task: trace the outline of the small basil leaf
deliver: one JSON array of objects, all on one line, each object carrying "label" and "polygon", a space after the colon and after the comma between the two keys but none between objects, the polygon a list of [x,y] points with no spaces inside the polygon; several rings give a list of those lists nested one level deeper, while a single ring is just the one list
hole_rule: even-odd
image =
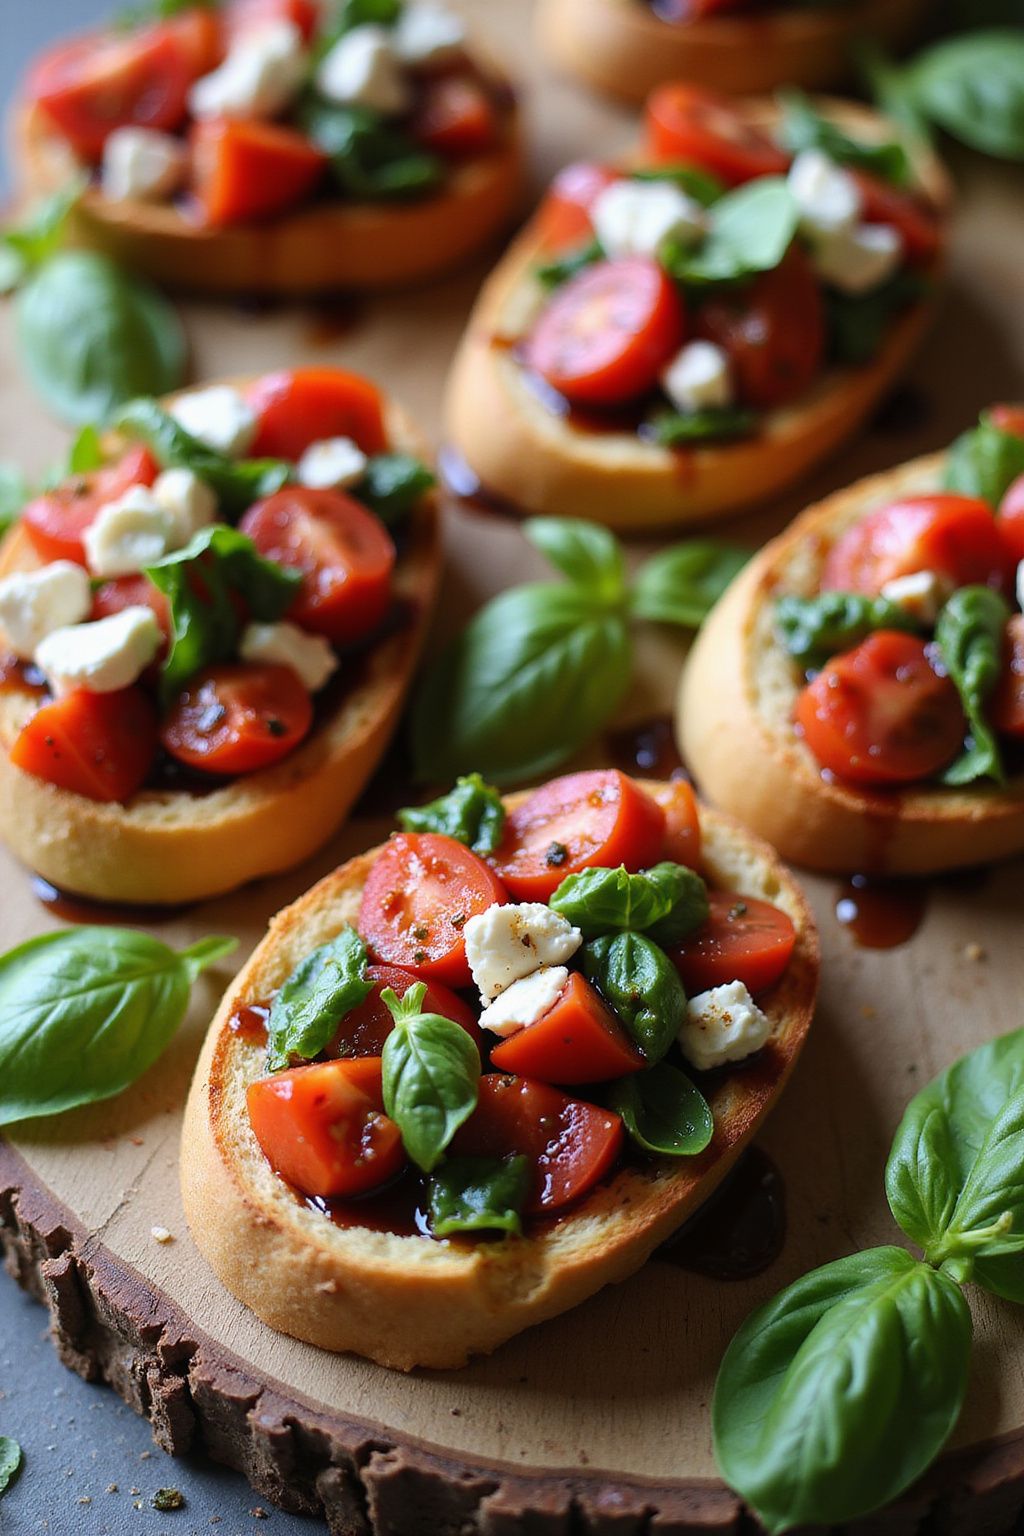
[{"label": "small basil leaf", "polygon": [[446,780],[475,769],[498,785],[542,775],[581,747],[611,717],[629,685],[632,652],[628,629],[622,617],[598,607],[592,598],[574,586],[540,583],[513,588],[494,599],[476,614],[457,641],[427,669],[414,704],[412,722],[415,767],[420,780]]},{"label": "small basil leaf", "polygon": [[928,293],[930,285],[919,273],[902,270],[876,288],[862,295],[845,294],[830,286],[824,289],[830,355],[836,363],[846,366],[859,366],[872,360],[878,353],[895,318],[913,304],[918,302]]},{"label": "small basil leaf", "polygon": [[670,547],[645,562],[636,575],[630,601],[634,616],[656,622],[670,623],[689,629],[698,628],[718,599],[750,558],[748,551],[709,540],[694,540]]},{"label": "small basil leaf", "polygon": [[710,911],[706,882],[697,872],[685,865],[665,861],[643,872],[643,877],[659,894],[666,910],[644,929],[650,938],[659,945],[666,948],[676,945],[706,923]]},{"label": "small basil leaf", "polygon": [[268,459],[233,461],[193,437],[154,399],[140,398],[130,401],[118,414],[113,424],[119,432],[146,445],[163,468],[179,467],[190,469],[216,493],[223,516],[237,518],[257,500],[269,496],[281,488],[291,477],[292,467],[284,460]]},{"label": "small basil leaf", "polygon": [[770,1533],[794,1526],[846,1524],[892,1500],[922,1472],[942,1447],[958,1419],[965,1392],[972,1331],[970,1312],[960,1290],[949,1277],[913,1260],[903,1249],[876,1249],[830,1264],[797,1281],[747,1320],[728,1348],[719,1372],[713,1406],[715,1454],[726,1480],[755,1510]]},{"label": "small basil leaf", "polygon": [[39,266],[56,254],[64,237],[68,216],[88,185],[88,176],[83,174],[73,178],[63,187],[38,203],[23,222],[6,230],[3,235],[3,244],[15,257],[20,264],[22,275]]},{"label": "small basil leaf", "polygon": [[[383,1093],[386,1112],[399,1127],[408,1157],[425,1172],[432,1173],[459,1127],[470,1117],[477,1105],[480,1064],[478,1049],[466,1029],[439,1015],[417,1013],[410,1017],[397,1013],[395,1028],[387,1038],[383,1050]],[[386,992],[382,995],[389,1006],[398,1000]]]},{"label": "small basil leaf", "polygon": [[539,265],[535,270],[535,276],[544,287],[551,289],[556,288],[576,275],[587,267],[602,259],[604,254],[601,245],[595,238],[563,254]]},{"label": "small basil leaf", "polygon": [[359,26],[371,24],[387,27],[395,25],[401,14],[403,0],[342,0],[337,26],[338,34],[340,35]]},{"label": "small basil leaf", "polygon": [[525,1156],[517,1155],[503,1159],[478,1157],[447,1158],[431,1177],[428,1189],[428,1216],[431,1232],[438,1238],[465,1232],[498,1231],[518,1234],[522,1231],[521,1211],[529,1190],[531,1175],[530,1163]]},{"label": "small basil leaf", "polygon": [[458,779],[455,788],[447,794],[426,805],[398,810],[398,819],[404,830],[415,832],[436,832],[449,836],[482,855],[493,854],[501,843],[506,817],[505,809],[499,793],[485,782],[477,772]]},{"label": "small basil leaf", "polygon": [[134,31],[153,22],[172,19],[186,11],[199,9],[214,10],[219,8],[221,0],[146,0],[146,3],[128,7],[118,12],[112,22],[119,30]]},{"label": "small basil leaf", "polygon": [[303,131],[330,159],[331,173],[340,190],[350,198],[377,201],[416,197],[434,189],[444,178],[444,162],[436,155],[423,151],[402,128],[396,127],[378,113],[365,107],[346,107],[311,98],[299,107],[298,120]]},{"label": "small basil leaf", "polygon": [[998,507],[1013,482],[1024,473],[1024,437],[1001,430],[983,413],[978,427],[966,432],[956,439],[948,454],[944,479],[945,489],[986,500],[994,509]]},{"label": "small basil leaf", "polygon": [[710,227],[706,238],[697,248],[685,247],[669,241],[663,252],[663,262],[673,277],[684,284],[700,285],[722,281],[733,282],[778,267],[797,233],[799,213],[796,201],[785,179],[780,177],[761,177],[727,193],[710,209]]},{"label": "small basil leaf", "polygon": [[658,1156],[687,1157],[698,1155],[710,1144],[714,1130],[713,1115],[707,1101],[687,1076],[674,1066],[663,1061],[646,1071],[621,1078],[611,1085],[607,1099],[608,1107],[620,1115],[632,1140],[647,1152]]},{"label": "small basil leaf", "polygon": [[543,517],[528,519],[522,528],[526,536],[552,564],[573,582],[613,606],[621,601],[625,590],[625,568],[621,546],[613,533],[604,527],[581,520]]},{"label": "small basil leaf", "polygon": [[755,434],[760,422],[756,412],[739,407],[719,407],[684,413],[670,410],[658,411],[641,429],[643,435],[662,447],[681,447],[695,443],[733,440]]},{"label": "small basil leaf", "polygon": [[199,971],[236,948],[234,939],[207,940],[180,954],[145,933],[111,927],[77,927],[37,937],[0,957],[0,1124],[56,1113],[116,1095],[142,1075],[163,1052],[185,1015],[191,985]]},{"label": "small basil leaf", "polygon": [[427,466],[411,455],[396,452],[379,454],[370,458],[363,478],[354,488],[354,495],[370,508],[390,530],[402,523],[418,503],[436,484],[435,476]]},{"label": "small basil leaf", "polygon": [[69,450],[66,469],[67,475],[86,474],[102,466],[105,460],[100,434],[94,425],[88,424],[80,429]]},{"label": "small basil leaf", "polygon": [[791,88],[781,93],[782,117],[778,133],[782,146],[793,154],[809,149],[820,149],[834,162],[866,170],[897,186],[905,187],[911,182],[911,165],[905,146],[895,141],[868,143],[853,139],[837,125],[817,112],[809,98],[801,91]]},{"label": "small basil leaf", "polygon": [[907,73],[907,84],[916,104],[935,122],[969,146],[985,153],[1013,160],[1024,159],[1024,38],[1019,29],[1007,28],[941,41],[916,58]]},{"label": "small basil leaf", "polygon": [[17,521],[22,509],[31,496],[31,489],[27,480],[19,468],[11,464],[0,463],[0,536]]},{"label": "small basil leaf", "polygon": [[87,251],[66,251],[52,256],[29,277],[15,298],[18,347],[31,382],[59,418],[74,425],[106,420],[121,404],[139,394],[164,394],[178,387],[185,373],[186,339],[176,312],[152,284],[123,272],[104,256]]},{"label": "small basil leaf", "polygon": [[590,868],[566,876],[549,900],[549,906],[581,931],[586,940],[623,929],[649,933],[659,944],[674,943],[696,930],[707,918],[709,910],[706,886],[699,874],[685,866],[665,862],[641,873],[630,873],[624,868]]},{"label": "small basil leaf", "polygon": [[786,651],[806,667],[816,667],[838,653],[851,649],[873,632],[880,629],[920,632],[922,626],[905,608],[882,597],[868,597],[861,594],[827,591],[808,598],[791,595],[777,599],[774,616],[775,632]]},{"label": "small basil leaf", "polygon": [[986,777],[1002,783],[1005,777],[997,739],[985,715],[985,706],[1001,675],[1004,628],[1011,612],[1001,595],[984,586],[970,586],[957,590],[940,613],[934,638],[944,664],[959,693],[971,734],[963,754],[942,774],[943,783],[960,786]]},{"label": "small basil leaf", "polygon": [[18,1442],[6,1436],[0,1436],[0,1497],[4,1494],[14,1479],[22,1464],[22,1452]]},{"label": "small basil leaf", "polygon": [[668,163],[653,167],[635,169],[630,174],[631,180],[644,181],[671,181],[688,195],[705,207],[709,207],[723,197],[726,191],[725,184],[711,173],[693,165]]},{"label": "small basil leaf", "polygon": [[310,1061],[327,1046],[344,1016],[363,1002],[372,990],[373,983],[367,976],[368,956],[365,944],[353,927],[345,927],[334,940],[320,946],[298,964],[281,987],[273,1002],[268,1021],[268,1048],[267,1067],[270,1072],[279,1071],[297,1061]]},{"label": "small basil leaf", "polygon": [[584,975],[592,982],[628,1030],[650,1064],[657,1062],[665,1055],[677,1038],[686,1014],[686,996],[676,969],[660,947],[642,934],[624,932],[599,938],[585,945],[581,955]]}]

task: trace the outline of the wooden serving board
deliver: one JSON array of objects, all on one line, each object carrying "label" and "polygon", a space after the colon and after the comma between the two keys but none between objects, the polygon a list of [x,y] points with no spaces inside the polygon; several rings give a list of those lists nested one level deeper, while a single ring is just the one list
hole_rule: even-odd
[{"label": "wooden serving board", "polygon": [[[153,1425],[158,1442],[176,1452],[194,1445],[243,1470],[264,1497],[325,1517],[342,1536],[580,1536],[692,1536],[755,1529],[716,1476],[708,1428],[711,1387],[726,1342],[751,1308],[807,1269],[867,1245],[897,1240],[881,1191],[885,1153],[908,1096],[964,1050],[1022,1023],[1021,862],[976,881],[934,882],[923,926],[909,943],[886,952],[861,949],[835,918],[836,883],[805,881],[822,927],[824,962],[820,1011],[798,1072],[760,1142],[781,1170],[787,1192],[788,1237],[779,1259],[755,1279],[727,1284],[656,1259],[634,1278],[458,1373],[393,1374],[360,1360],[331,1356],[272,1333],[222,1291],[192,1246],[181,1214],[176,1167],[181,1107],[195,1056],[227,971],[203,979],[182,1034],[156,1069],[120,1100],[22,1129],[0,1146],[0,1232],[12,1270],[50,1305],[58,1348],[75,1370],[109,1380]],[[965,159],[956,166],[964,192],[949,302],[906,390],[869,435],[783,505],[730,527],[737,538],[757,543],[807,501],[863,474],[944,444],[990,400],[1024,395],[1024,270],[1021,266],[1020,173]],[[438,434],[441,379],[484,266],[424,293],[326,311],[187,308],[197,379],[307,360],[342,362],[380,377]],[[949,1455],[896,1509],[857,1526],[859,1532],[994,1536],[1010,1531],[1024,1506],[1024,1311],[972,1292],[977,1338],[969,1398]],[[522,70],[538,185],[569,157],[610,153],[630,138],[629,118],[544,75],[529,56],[526,0],[464,0],[513,68]],[[453,508],[439,638],[491,593],[542,569],[512,521]],[[333,865],[387,833],[387,819],[362,814],[308,867],[152,926],[172,944],[216,931],[239,935],[244,953],[261,937],[267,918]],[[0,454],[42,469],[66,440],[23,389],[14,366],[9,312],[0,313]],[[684,647],[676,635],[649,632],[638,642],[637,681],[622,721],[639,721],[669,709]],[[27,875],[0,852],[0,949],[56,925],[33,895]],[[157,1243],[152,1228],[167,1227],[174,1241]]]}]

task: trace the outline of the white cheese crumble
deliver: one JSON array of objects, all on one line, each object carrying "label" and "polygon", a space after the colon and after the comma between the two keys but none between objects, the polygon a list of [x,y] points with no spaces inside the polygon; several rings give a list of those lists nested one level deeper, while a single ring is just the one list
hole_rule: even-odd
[{"label": "white cheese crumble", "polygon": [[392,41],[395,52],[405,65],[414,66],[447,62],[461,53],[466,38],[466,30],[461,18],[442,6],[430,3],[413,3],[406,6],[392,32]]},{"label": "white cheese crumble", "polygon": [[217,521],[218,505],[215,491],[188,468],[170,468],[159,475],[152,488],[154,498],[176,521],[181,543],[187,543],[198,531]]},{"label": "white cheese crumble", "polygon": [[242,458],[252,445],[257,430],[257,417],[249,403],[239,391],[228,385],[216,385],[186,393],[170,406],[170,414],[192,436],[207,446],[231,458]]},{"label": "white cheese crumble", "polygon": [[753,1000],[745,984],[737,980],[708,990],[690,999],[687,1006],[687,1014],[679,1033],[679,1044],[685,1058],[698,1070],[706,1070],[743,1059],[762,1048],[770,1036],[770,1022]]},{"label": "white cheese crumble", "polygon": [[335,489],[351,486],[359,482],[365,473],[368,460],[353,440],[344,436],[313,442],[304,452],[298,462],[296,472],[299,483],[314,489]]},{"label": "white cheese crumble", "polygon": [[860,190],[853,176],[821,150],[810,148],[797,153],[788,175],[788,184],[799,209],[801,226],[807,234],[828,234],[838,230],[850,229],[860,218],[863,202]]},{"label": "white cheese crumble", "polygon": [[655,258],[663,245],[670,238],[685,244],[693,244],[702,238],[708,226],[704,209],[672,182],[649,182],[624,179],[613,183],[602,190],[592,205],[590,217],[597,238],[605,254],[611,258],[639,255]]},{"label": "white cheese crumble", "polygon": [[308,691],[313,694],[323,687],[337,668],[337,659],[328,641],[321,636],[309,633],[292,624],[283,621],[274,623],[250,623],[243,632],[239,644],[239,655],[243,661],[289,666],[296,673]]},{"label": "white cheese crumble", "polygon": [[891,226],[879,224],[863,224],[847,230],[837,230],[815,243],[812,252],[813,264],[820,277],[842,292],[855,295],[866,293],[878,287],[897,271],[903,259],[903,240],[898,230]]},{"label": "white cheese crumble", "polygon": [[934,625],[940,610],[953,591],[953,585],[948,579],[931,570],[922,570],[889,580],[881,588],[880,595],[900,607],[927,626]]},{"label": "white cheese crumble", "polygon": [[184,541],[176,516],[159,502],[150,488],[137,485],[129,488],[120,498],[102,507],[82,537],[89,570],[97,577],[110,578],[136,573],[161,559]]},{"label": "white cheese crumble", "polygon": [[682,413],[693,413],[704,409],[726,407],[733,403],[734,394],[730,361],[725,350],[710,341],[696,340],[686,344],[666,367],[661,376],[661,383],[670,400]]},{"label": "white cheese crumble", "polygon": [[189,93],[189,107],[195,117],[201,119],[221,117],[273,118],[292,102],[305,79],[306,55],[301,32],[291,22],[281,20],[267,23],[241,35],[218,68],[195,82]]},{"label": "white cheese crumble", "polygon": [[174,1242],[173,1234],[165,1226],[156,1225],[151,1228],[151,1236],[157,1243],[165,1245]]},{"label": "white cheese crumble", "polygon": [[536,1023],[554,1007],[568,983],[569,973],[565,966],[543,966],[509,985],[480,1015],[479,1025],[504,1039]]},{"label": "white cheese crumble", "polygon": [[355,28],[343,36],[330,50],[319,65],[316,76],[317,88],[328,100],[339,104],[365,106],[388,116],[400,115],[411,106],[411,88],[404,68],[386,28],[373,24],[366,24]]},{"label": "white cheese crumble", "polygon": [[186,168],[186,155],[180,143],[169,135],[150,129],[135,127],[122,127],[113,131],[105,140],[101,172],[101,187],[104,197],[111,201],[135,200],[166,201],[177,191],[184,179]]},{"label": "white cheese crumble", "polygon": [[116,691],[130,686],[154,660],[160,648],[163,636],[153,610],[147,606],[132,606],[102,619],[55,630],[42,640],[35,653],[35,660],[48,679],[52,691],[56,697],[79,689],[97,693]]},{"label": "white cheese crumble", "polygon": [[489,1003],[514,982],[547,965],[563,965],[582,944],[582,934],[563,917],[542,903],[494,905],[469,919],[464,930],[467,960],[483,1002]]},{"label": "white cheese crumble", "polygon": [[88,575],[82,567],[70,561],[58,560],[36,571],[15,573],[0,581],[0,623],[10,647],[19,658],[31,661],[40,642],[55,630],[78,623],[87,618],[91,610],[92,598]]}]

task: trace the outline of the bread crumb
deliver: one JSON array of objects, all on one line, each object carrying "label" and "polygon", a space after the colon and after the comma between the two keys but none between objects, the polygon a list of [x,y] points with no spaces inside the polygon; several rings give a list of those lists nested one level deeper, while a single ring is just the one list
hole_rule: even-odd
[{"label": "bread crumb", "polygon": [[977,941],[972,941],[965,944],[963,951],[964,957],[971,962],[979,962],[987,958],[987,952],[983,946]]},{"label": "bread crumb", "polygon": [[151,1236],[157,1243],[164,1244],[168,1244],[174,1241],[173,1234],[165,1227],[158,1225],[151,1227]]},{"label": "bread crumb", "polygon": [[337,1280],[329,1279],[317,1283],[314,1288],[317,1293],[324,1294],[335,1294],[337,1290]]}]

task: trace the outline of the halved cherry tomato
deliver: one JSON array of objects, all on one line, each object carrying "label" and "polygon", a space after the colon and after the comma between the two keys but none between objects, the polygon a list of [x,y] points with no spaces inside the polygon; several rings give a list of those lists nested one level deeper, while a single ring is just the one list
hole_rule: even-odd
[{"label": "halved cherry tomato", "polygon": [[594,235],[589,213],[597,198],[606,187],[621,179],[621,172],[611,167],[589,162],[580,162],[568,165],[556,175],[537,214],[537,228],[545,248],[553,254],[582,243]]},{"label": "halved cherry tomato", "polygon": [[666,822],[662,858],[699,870],[702,839],[697,799],[691,784],[684,779],[673,779],[667,785],[659,787],[654,797],[665,813]]},{"label": "halved cherry tomato", "polygon": [[220,118],[195,123],[190,138],[194,190],[207,223],[217,227],[271,218],[302,202],[315,188],[326,166],[328,157],[301,133],[281,125],[251,120]]},{"label": "halved cherry tomato", "polygon": [[252,506],[240,522],[241,530],[250,536],[263,556],[288,568],[302,572],[303,580],[288,615],[290,620],[339,644],[355,642],[368,636],[384,619],[391,603],[391,578],[396,556],[394,543],[381,522],[357,501],[342,492],[291,486]]},{"label": "halved cherry tomato", "polygon": [[661,858],[666,826],[665,811],[626,775],[618,770],[593,770],[558,777],[537,790],[508,814],[503,840],[494,860],[499,875],[516,901],[547,901],[566,875],[591,866],[613,867],[623,864],[632,872],[652,865]]},{"label": "halved cherry tomato", "polygon": [[1002,403],[992,406],[988,414],[993,424],[999,429],[1012,435],[1024,437],[1024,405]]},{"label": "halved cherry tomato", "polygon": [[249,389],[247,399],[257,415],[257,429],[251,452],[256,456],[277,457],[296,461],[313,442],[336,437],[350,437],[366,455],[382,453],[387,447],[382,397],[377,387],[366,378],[337,368],[309,367],[266,374]]},{"label": "halved cherry tomato", "polygon": [[365,1057],[324,1062],[290,1069],[252,1083],[247,1090],[247,1106],[252,1129],[265,1156],[278,1174],[306,1196],[326,1198],[356,1197],[387,1182],[398,1173],[406,1161],[398,1126],[384,1114],[381,1087],[381,1059]]},{"label": "halved cherry tomato", "polygon": [[710,915],[703,927],[669,953],[690,996],[739,979],[755,994],[765,991],[781,979],[792,957],[796,936],[794,924],[784,911],[762,900],[720,891],[710,891]]},{"label": "halved cherry tomato", "polygon": [[853,169],[852,173],[860,189],[863,201],[863,216],[866,223],[893,225],[902,237],[905,256],[911,265],[928,265],[937,255],[942,240],[938,215],[934,208],[912,193],[892,185],[866,171]]},{"label": "halved cherry tomato", "polygon": [[513,1034],[491,1050],[491,1063],[496,1070],[551,1083],[573,1085],[605,1081],[643,1069],[646,1063],[614,1013],[609,1009],[593,986],[580,973],[573,973],[553,1008],[534,1023]]},{"label": "halved cherry tomato", "polygon": [[511,1154],[527,1155],[533,1167],[532,1187],[524,1209],[529,1214],[548,1214],[577,1202],[611,1171],[622,1149],[624,1134],[620,1117],[613,1112],[567,1096],[547,1084],[513,1076],[487,1074],[480,1078],[478,1108],[453,1139],[452,1150],[460,1155],[500,1157]]},{"label": "halved cherry tomato", "polygon": [[1024,614],[1017,613],[1010,618],[1006,626],[1004,652],[1004,669],[992,699],[991,718],[994,728],[999,732],[1016,738],[1024,737]]},{"label": "halved cherry tomato", "polygon": [[860,785],[897,785],[929,778],[948,764],[962,747],[966,725],[958,693],[949,677],[937,670],[932,648],[917,638],[899,631],[876,631],[853,650],[831,660],[797,698],[796,719],[817,762],[841,778]]},{"label": "halved cherry tomato", "polygon": [[422,98],[412,119],[411,130],[414,138],[425,149],[451,160],[461,160],[485,153],[494,146],[498,133],[498,119],[494,104],[484,85],[472,76],[453,74],[441,76],[426,83]]},{"label": "halved cherry tomato", "polygon": [[848,529],[831,548],[824,565],[821,589],[877,594],[890,579],[927,570],[948,578],[956,586],[979,584],[1005,591],[1012,573],[1010,556],[991,508],[983,500],[954,494],[937,494],[912,498],[875,510]]},{"label": "halved cherry tomato", "polygon": [[129,607],[147,606],[152,609],[166,641],[170,639],[172,627],[170,608],[166,597],[143,573],[104,581],[94,592],[90,618],[96,620],[110,616]]},{"label": "halved cherry tomato", "polygon": [[291,667],[262,664],[221,664],[204,669],[193,677],[165,716],[161,729],[161,743],[172,756],[188,766],[211,774],[235,776],[267,768],[292,752],[308,734],[313,720],[311,697]]},{"label": "halved cherry tomato", "polygon": [[[381,1056],[386,1039],[395,1026],[393,1016],[381,999],[382,992],[390,987],[401,1000],[410,987],[423,980],[412,971],[393,965],[375,965],[367,967],[366,975],[374,984],[373,989],[362,1004],[350,1011],[341,1021],[335,1035],[323,1052],[329,1057],[348,1056]],[[473,1011],[449,988],[435,980],[428,983],[422,1011],[440,1014],[458,1024],[471,1036],[479,1050],[483,1044],[482,1035]]]},{"label": "halved cherry tomato", "polygon": [[107,693],[91,693],[80,689],[44,705],[27,721],[11,748],[10,759],[18,767],[40,779],[98,802],[125,802],[143,785],[155,758],[158,742],[156,709],[147,694],[138,687]]},{"label": "halved cherry tomato", "polygon": [[175,40],[189,62],[192,78],[196,79],[214,70],[223,58],[225,50],[224,30],[219,12],[204,6],[183,11],[165,22],[163,27]]},{"label": "halved cherry tomato", "polygon": [[696,165],[715,175],[731,187],[761,176],[786,174],[790,157],[763,132],[749,123],[729,98],[691,84],[675,83],[662,86],[652,93],[646,106],[646,124],[649,152],[657,162],[681,162]]},{"label": "halved cherry tomato", "polygon": [[234,37],[265,25],[269,22],[282,21],[289,22],[299,30],[307,42],[313,38],[319,23],[319,13],[315,0],[229,0],[225,20],[230,35]]},{"label": "halved cherry tomato", "polygon": [[685,333],[685,311],[680,291],[656,261],[638,257],[593,263],[563,284],[545,307],[525,342],[524,362],[571,402],[591,406],[615,406],[645,394],[655,386],[660,372],[681,346]]},{"label": "halved cherry tomato", "polygon": [[83,566],[87,564],[82,538],[104,505],[116,500],[134,485],[151,486],[159,473],[159,466],[144,447],[134,445],[116,462],[87,473],[70,476],[55,489],[44,494],[28,504],[22,513],[22,524],[39,556],[47,562],[60,559],[70,560]]},{"label": "halved cherry tomato", "polygon": [[361,904],[358,927],[375,961],[409,968],[421,978],[441,981],[453,987],[468,986],[472,981],[462,932],[469,918],[507,900],[505,889],[491,868],[461,843],[441,834],[398,833],[392,836],[376,859],[367,878]]},{"label": "halved cherry tomato", "polygon": [[1009,487],[999,507],[997,525],[1013,562],[1018,563],[1024,559],[1024,475],[1020,475]]},{"label": "halved cherry tomato", "polygon": [[826,325],[822,289],[804,252],[794,245],[777,268],[762,274],[746,285],[712,296],[699,308],[694,323],[695,334],[722,347],[729,355],[740,401],[757,409],[772,409],[804,394],[823,367],[826,341]]},{"label": "halved cherry tomato", "polygon": [[46,52],[34,65],[28,77],[28,94],[81,157],[92,160],[101,156],[106,138],[116,129],[131,125],[166,131],[176,129],[185,117],[188,89],[196,75],[186,51],[166,27],[156,26],[125,33],[94,34],[70,40]]}]

